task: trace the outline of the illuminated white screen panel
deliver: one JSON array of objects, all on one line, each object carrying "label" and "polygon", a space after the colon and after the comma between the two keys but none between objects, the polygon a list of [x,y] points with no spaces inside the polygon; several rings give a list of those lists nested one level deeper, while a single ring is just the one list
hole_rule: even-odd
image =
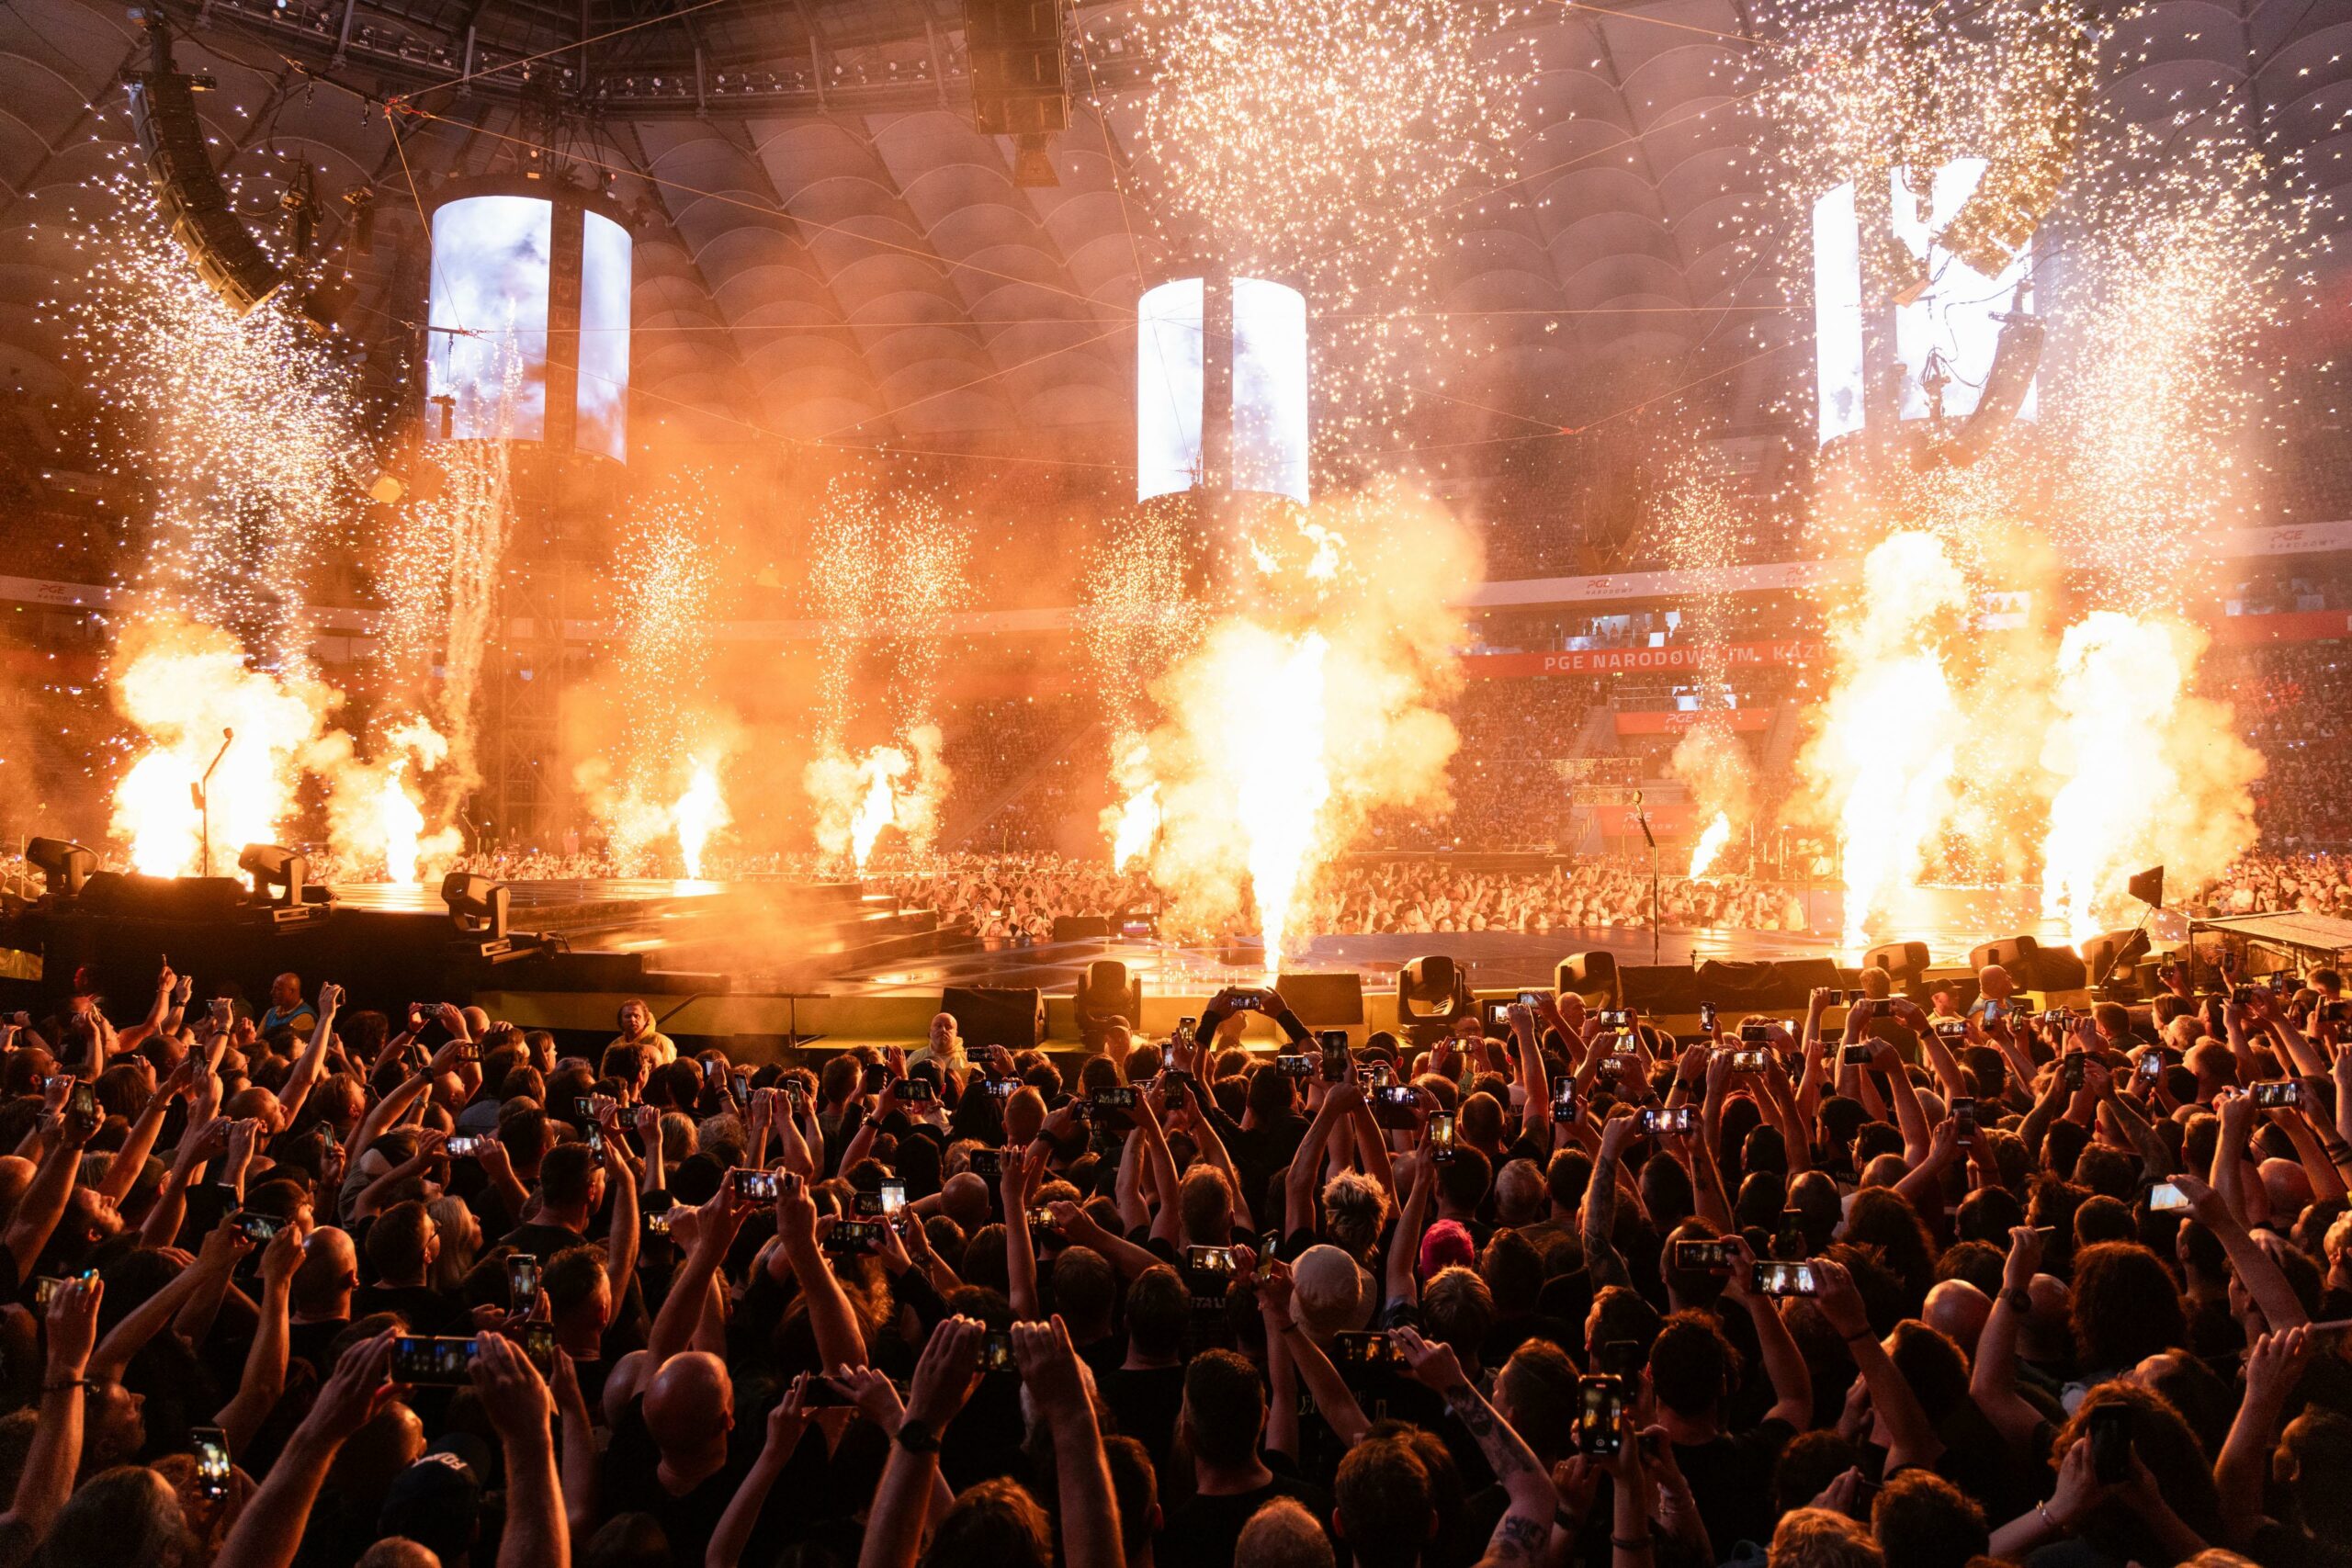
[{"label": "illuminated white screen panel", "polygon": [[1820,443],[1862,429],[1865,420],[1864,389],[1866,373],[1861,304],[1860,254],[1855,185],[1848,181],[1817,198],[1814,211],[1816,359]]},{"label": "illuminated white screen panel", "polygon": [[1146,500],[1194,488],[1201,479],[1203,408],[1204,392],[1204,289],[1201,279],[1182,279],[1160,285],[1144,293],[1139,309],[1137,424],[1138,498]]},{"label": "illuminated white screen panel", "polygon": [[586,212],[582,251],[576,446],[626,462],[632,269],[632,240],[625,227],[593,210]]},{"label": "illuminated white screen panel", "polygon": [[[2030,240],[1997,277],[1986,277],[1931,240],[1950,224],[1983,177],[1987,161],[1972,157],[1954,160],[1939,168],[1932,178],[1924,216],[1899,167],[1893,172],[1893,229],[1910,254],[1925,259],[1931,281],[1926,293],[1896,312],[1896,352],[1903,369],[1901,414],[1904,419],[1924,418],[1930,412],[1924,375],[1931,354],[1940,360],[1947,378],[1941,393],[1942,413],[1960,418],[1974,412],[1997,348],[2001,321],[2031,266]],[[2017,417],[2030,420],[2036,412],[2038,377],[2027,391]]]},{"label": "illuminated white screen panel", "polygon": [[427,432],[435,439],[446,433],[456,439],[544,439],[552,206],[543,197],[495,195],[458,198],[443,204],[433,214],[427,367]]},{"label": "illuminated white screen panel", "polygon": [[1232,484],[1234,490],[1284,495],[1303,504],[1307,502],[1308,355],[1306,304],[1299,291],[1277,283],[1244,277],[1234,280]]}]

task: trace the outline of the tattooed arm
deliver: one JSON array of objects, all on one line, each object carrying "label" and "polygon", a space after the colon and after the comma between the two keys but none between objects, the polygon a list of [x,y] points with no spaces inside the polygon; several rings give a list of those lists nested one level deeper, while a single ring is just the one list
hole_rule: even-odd
[{"label": "tattooed arm", "polygon": [[1617,1196],[1616,1183],[1624,1148],[1634,1134],[1635,1123],[1633,1116],[1613,1116],[1602,1130],[1599,1150],[1586,1190],[1579,1235],[1594,1291],[1611,1284],[1632,1285],[1630,1272],[1612,1243]]},{"label": "tattooed arm", "polygon": [[1417,1379],[1439,1393],[1472,1435],[1510,1498],[1506,1512],[1495,1529],[1477,1568],[1500,1568],[1509,1564],[1540,1564],[1548,1553],[1560,1497],[1549,1475],[1526,1443],[1466,1379],[1451,1347],[1430,1342],[1408,1326],[1393,1330],[1391,1337]]}]

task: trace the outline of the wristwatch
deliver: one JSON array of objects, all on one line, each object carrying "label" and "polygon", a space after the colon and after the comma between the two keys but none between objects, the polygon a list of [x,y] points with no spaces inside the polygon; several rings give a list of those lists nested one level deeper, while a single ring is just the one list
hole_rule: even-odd
[{"label": "wristwatch", "polygon": [[902,1419],[893,1440],[912,1454],[936,1454],[940,1450],[940,1439],[932,1431],[926,1423],[911,1416]]}]

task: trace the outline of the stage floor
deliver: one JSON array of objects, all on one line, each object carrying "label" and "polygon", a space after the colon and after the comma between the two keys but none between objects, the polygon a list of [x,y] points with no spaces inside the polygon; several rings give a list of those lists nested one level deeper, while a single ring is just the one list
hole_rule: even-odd
[{"label": "stage floor", "polygon": [[[721,975],[735,993],[797,992],[849,997],[934,996],[948,986],[1032,986],[1066,995],[1093,960],[1116,957],[1156,995],[1193,995],[1263,977],[1254,949],[1191,948],[1135,938],[984,946],[964,934],[933,930],[928,911],[907,910],[855,884],[621,879],[510,883],[514,928],[560,933],[575,950],[639,953],[652,968]],[[1311,938],[1286,956],[1291,972],[1356,973],[1367,986],[1390,987],[1400,966],[1419,956],[1443,953],[1464,964],[1474,987],[1498,990],[1549,983],[1560,960],[1568,953],[1605,949],[1624,964],[1858,957],[1840,949],[1838,892],[1822,888],[1804,895],[1812,932],[1668,929],[1654,942],[1648,930],[1613,927],[1531,934],[1503,931],[1393,933]],[[1908,889],[1884,923],[1889,939],[1925,940],[1936,964],[1964,964],[1970,949],[1990,939],[2029,931],[2047,942],[2066,943],[2066,933],[2041,919],[2038,889],[2016,887]],[[357,884],[334,886],[337,900],[356,909],[440,912],[438,887]]]}]

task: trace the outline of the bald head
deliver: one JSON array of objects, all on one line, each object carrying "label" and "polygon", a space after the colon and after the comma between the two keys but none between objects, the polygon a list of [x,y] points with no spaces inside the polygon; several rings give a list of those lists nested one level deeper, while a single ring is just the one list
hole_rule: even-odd
[{"label": "bald head", "polygon": [[356,1248],[348,1234],[338,1228],[327,1225],[312,1232],[304,1241],[303,1255],[291,1281],[289,1303],[296,1315],[316,1318],[348,1315],[348,1296],[357,1282]]},{"label": "bald head", "polygon": [[723,1449],[733,1422],[732,1386],[726,1366],[718,1357],[705,1352],[685,1352],[670,1358],[654,1375],[646,1390],[643,1410],[648,1430],[665,1455],[693,1454],[716,1445]]},{"label": "bald head", "polygon": [[992,1215],[989,1190],[985,1179],[967,1171],[950,1177],[942,1187],[941,1206],[968,1235],[988,1224]]},{"label": "bald head", "polygon": [[443,1568],[436,1552],[420,1543],[403,1537],[390,1537],[376,1540],[357,1561],[354,1568]]},{"label": "bald head", "polygon": [[1973,1360],[1979,1337],[1991,1312],[1992,1302],[1979,1287],[1964,1280],[1951,1279],[1937,1283],[1927,1295],[1922,1312],[1924,1321],[1953,1340]]},{"label": "bald head", "polygon": [[2271,1214],[2290,1218],[2299,1214],[2312,1201],[2313,1190],[2308,1173],[2299,1162],[2278,1157],[2261,1160],[2257,1171],[2268,1199]]},{"label": "bald head", "polygon": [[1996,999],[2007,1000],[2016,993],[2015,982],[2005,967],[1999,964],[1986,964],[1980,969],[1978,976],[1979,990],[1983,996]]}]

